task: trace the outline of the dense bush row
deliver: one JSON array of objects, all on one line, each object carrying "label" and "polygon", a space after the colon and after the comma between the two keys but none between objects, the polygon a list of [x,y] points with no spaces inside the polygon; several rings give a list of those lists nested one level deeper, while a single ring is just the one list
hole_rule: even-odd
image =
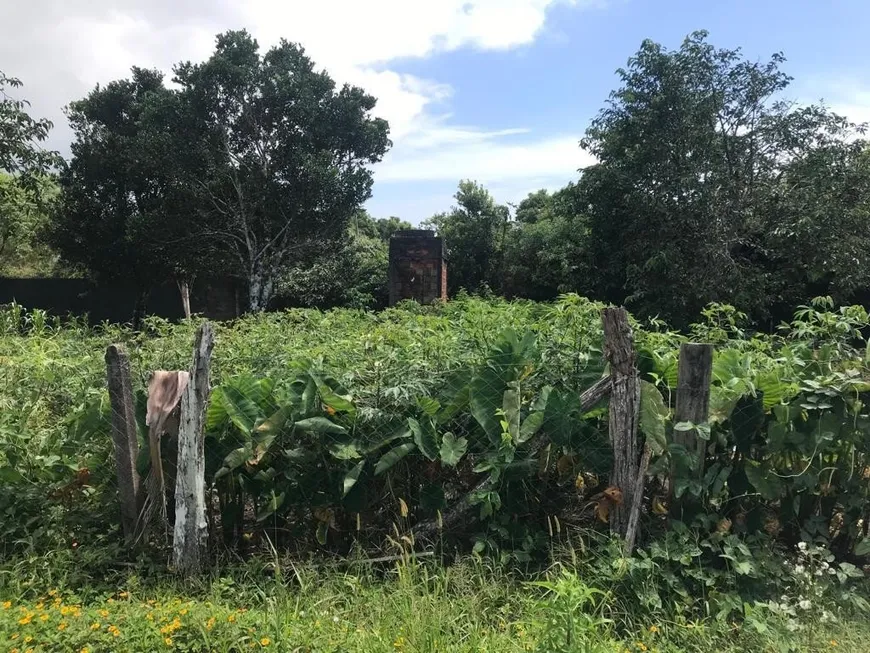
[{"label": "dense bush row", "polygon": [[[296,310],[255,316],[218,326],[214,360],[213,392],[207,418],[207,480],[215,496],[211,517],[218,547],[271,546],[346,552],[356,543],[371,549],[411,534],[415,525],[438,523],[444,511],[488,477],[493,483],[469,496],[476,510],[465,522],[435,533],[437,542],[453,542],[522,563],[547,558],[554,540],[605,526],[609,451],[605,408],[580,411],[578,394],[602,375],[600,305],[568,295],[554,304],[491,302],[466,297],[445,306],[421,307],[413,304],[375,314],[343,310],[326,312]],[[643,601],[715,605],[725,614],[739,609],[745,592],[769,593],[771,576],[781,561],[760,553],[813,545],[814,565],[846,592],[868,550],[866,509],[870,472],[870,414],[867,407],[868,374],[863,336],[869,318],[860,306],[836,309],[824,300],[800,310],[777,336],[743,334],[740,314],[725,306],[711,306],[687,335],[670,332],[657,322],[634,326],[644,384],[641,429],[654,448],[644,506],[644,529],[653,545],[630,563],[631,588],[644,587]],[[73,548],[84,565],[90,556],[124,558],[120,549],[103,355],[106,344],[122,340],[130,350],[140,410],[144,405],[144,384],[150,370],[187,368],[195,323],[172,325],[153,319],[140,334],[112,326],[58,325],[39,312],[12,307],[0,316],[0,465],[3,556]],[[704,462],[673,442],[671,412],[679,344],[687,338],[715,343],[710,420],[698,430],[710,440]],[[667,519],[670,486],[685,506],[677,521]],[[147,447],[141,447],[140,471],[148,473]],[[672,564],[677,575],[657,573]]]}]

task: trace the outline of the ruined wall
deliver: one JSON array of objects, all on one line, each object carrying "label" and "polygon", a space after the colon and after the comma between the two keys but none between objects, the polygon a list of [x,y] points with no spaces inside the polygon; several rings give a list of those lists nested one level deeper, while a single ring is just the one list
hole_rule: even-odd
[{"label": "ruined wall", "polygon": [[427,304],[437,300],[447,301],[447,268],[444,256],[444,246],[442,238],[435,236],[432,230],[403,230],[395,233],[390,239],[389,252],[389,302],[391,306],[402,300],[413,299],[422,304]]}]

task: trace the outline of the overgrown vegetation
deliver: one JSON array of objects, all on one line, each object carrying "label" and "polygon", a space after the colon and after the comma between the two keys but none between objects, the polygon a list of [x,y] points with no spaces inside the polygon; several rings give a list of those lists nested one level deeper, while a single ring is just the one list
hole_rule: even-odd
[{"label": "overgrown vegetation", "polygon": [[[207,479],[212,489],[213,554],[221,570],[239,555],[292,582],[299,560],[340,554],[354,558],[400,552],[399,574],[412,574],[410,585],[373,583],[366,589],[388,601],[405,601],[407,618],[434,595],[472,602],[452,581],[484,583],[488,573],[511,570],[507,586],[525,587],[504,619],[508,630],[523,627],[538,650],[623,650],[637,642],[671,651],[684,646],[768,646],[780,651],[820,647],[868,608],[866,581],[869,416],[867,412],[866,312],[860,306],[835,309],[827,298],[801,309],[776,335],[745,334],[740,314],[726,306],[710,306],[690,337],[716,343],[709,424],[674,424],[670,416],[679,344],[687,338],[656,323],[635,324],[644,382],[641,430],[654,449],[645,498],[641,549],[631,558],[607,535],[609,448],[604,407],[580,411],[576,397],[603,374],[599,304],[568,295],[553,305],[463,298],[444,306],[405,306],[383,312],[297,310],[252,316],[218,328],[207,430]],[[196,321],[173,325],[152,318],[140,334],[107,325],[59,324],[40,312],[11,307],[2,313],[0,409],[3,565],[6,591],[35,615],[40,594],[55,588],[81,596],[85,613],[106,598],[88,593],[117,562],[132,563],[151,593],[166,592],[159,539],[132,561],[119,535],[102,353],[109,342],[124,341],[130,350],[140,399],[150,369],[185,369]],[[502,650],[500,624],[469,602],[469,614],[445,631],[433,624],[389,634],[413,650],[434,650],[434,638],[453,650]],[[282,609],[260,636],[274,641],[288,627],[316,650],[342,650],[343,634],[331,626],[319,633]],[[411,564],[411,551],[425,548],[448,560],[474,553],[494,562],[491,572],[450,571]],[[673,432],[693,427],[710,440],[702,458],[673,443]],[[462,521],[440,528],[440,518],[465,496],[475,507]],[[339,574],[298,602],[328,600],[349,577]],[[256,609],[270,614],[281,586],[262,578],[270,587]],[[130,621],[149,609],[139,601],[120,607]],[[249,635],[232,627],[222,647],[238,646]],[[197,620],[210,619],[194,592]],[[109,582],[121,583],[129,573],[119,569]],[[569,571],[545,570],[560,559]],[[202,634],[185,640],[206,648]],[[532,590],[529,579],[545,582]]]}]

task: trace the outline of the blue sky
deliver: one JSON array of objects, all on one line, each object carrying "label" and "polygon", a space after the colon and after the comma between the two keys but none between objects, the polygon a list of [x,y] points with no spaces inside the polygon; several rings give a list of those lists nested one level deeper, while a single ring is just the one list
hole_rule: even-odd
[{"label": "blue sky", "polygon": [[316,63],[339,81],[361,85],[380,99],[376,112],[390,121],[394,147],[375,169],[375,186],[367,208],[377,217],[396,215],[415,223],[451,206],[458,181],[466,177],[484,183],[501,202],[517,202],[535,188],[558,188],[577,177],[577,169],[591,162],[577,144],[589,122],[618,83],[615,73],[648,37],[673,49],[693,30],[706,29],[717,47],[741,47],[748,58],[765,58],[780,50],[788,57],[784,69],[795,78],[788,96],[804,103],[824,98],[832,107],[856,121],[870,121],[870,72],[864,52],[870,15],[870,0],[729,0],[269,0],[32,0],[0,3],[0,64],[6,73],[22,78],[35,114],[51,117],[57,125],[50,144],[67,154],[70,133],[60,108],[98,84],[127,76],[132,64],[168,70],[177,60],[202,60],[210,54],[216,32],[245,27],[266,47],[283,38],[303,44]]}]

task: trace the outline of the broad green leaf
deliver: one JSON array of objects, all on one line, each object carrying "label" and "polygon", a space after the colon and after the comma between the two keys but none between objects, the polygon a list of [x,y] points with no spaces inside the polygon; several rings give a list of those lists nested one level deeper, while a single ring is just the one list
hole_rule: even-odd
[{"label": "broad green leaf", "polygon": [[326,545],[329,526],[329,522],[318,522],[316,533],[316,539],[320,545]]},{"label": "broad green leaf", "polygon": [[660,455],[665,451],[667,446],[665,430],[665,421],[669,414],[662,395],[656,386],[646,381],[641,381],[641,390],[639,424],[641,430],[646,437],[653,455]]},{"label": "broad green leaf", "polygon": [[770,468],[756,461],[746,460],[745,471],[748,480],[759,494],[765,499],[771,501],[781,498],[785,489],[782,479],[775,475]]},{"label": "broad green leaf", "polygon": [[342,497],[346,497],[347,495],[357,482],[364,467],[366,460],[362,460],[354,466],[345,476],[343,482],[343,490]]},{"label": "broad green leaf", "polygon": [[262,416],[261,410],[253,400],[244,394],[240,388],[226,385],[223,389],[223,405],[230,420],[244,435],[250,435],[258,418]]},{"label": "broad green leaf", "polygon": [[854,551],[855,555],[860,556],[865,556],[870,555],[870,538],[864,538],[858,542],[856,546]]},{"label": "broad green leaf", "polygon": [[392,433],[383,439],[369,446],[365,451],[366,454],[371,454],[390,443],[398,439],[403,439],[411,437],[413,434],[407,423],[405,422],[399,428],[394,429]]},{"label": "broad green leaf", "polygon": [[238,448],[230,452],[224,459],[223,466],[230,471],[234,470],[243,465],[251,457],[252,451],[249,445]]},{"label": "broad green leaf", "polygon": [[502,408],[504,415],[504,419],[507,424],[507,429],[502,423],[502,428],[512,436],[516,441],[519,437],[520,423],[521,400],[519,391],[513,387],[504,392]]},{"label": "broad green leaf", "polygon": [[23,480],[23,476],[15,469],[8,466],[0,467],[0,480],[8,483],[20,482],[19,481]]},{"label": "broad green leaf", "polygon": [[262,458],[285,426],[290,416],[292,409],[289,405],[281,408],[272,415],[266,420],[256,427],[252,438],[253,452],[253,457],[247,463],[251,465],[256,465]]},{"label": "broad green leaf", "polygon": [[519,430],[519,434],[516,440],[519,445],[527,441],[537,433],[543,425],[545,413],[541,410],[529,414],[523,422]]},{"label": "broad green leaf", "polygon": [[438,450],[437,435],[431,422],[427,421],[421,425],[415,418],[408,418],[408,425],[414,437],[414,441],[421,452],[429,460],[435,460],[438,456]]},{"label": "broad green leaf", "polygon": [[440,451],[440,456],[443,463],[449,466],[456,466],[466,452],[468,444],[467,439],[463,437],[457,438],[453,434],[448,432],[443,435]]},{"label": "broad green leaf", "polygon": [[397,462],[416,449],[416,443],[404,443],[390,450],[381,457],[375,467],[375,474],[379,475],[393,467]]},{"label": "broad green leaf", "polygon": [[345,427],[335,423],[324,417],[317,416],[301,420],[295,423],[296,427],[302,430],[320,434],[342,434],[346,433]]},{"label": "broad green leaf", "polygon": [[356,413],[356,408],[348,396],[343,396],[338,394],[326,384],[322,384],[317,387],[323,403],[337,412],[342,412],[347,413],[352,416]]},{"label": "broad green leaf", "polygon": [[285,500],[285,493],[282,492],[276,496],[273,491],[269,500],[256,515],[256,521],[262,521],[275,513],[283,504]]}]

